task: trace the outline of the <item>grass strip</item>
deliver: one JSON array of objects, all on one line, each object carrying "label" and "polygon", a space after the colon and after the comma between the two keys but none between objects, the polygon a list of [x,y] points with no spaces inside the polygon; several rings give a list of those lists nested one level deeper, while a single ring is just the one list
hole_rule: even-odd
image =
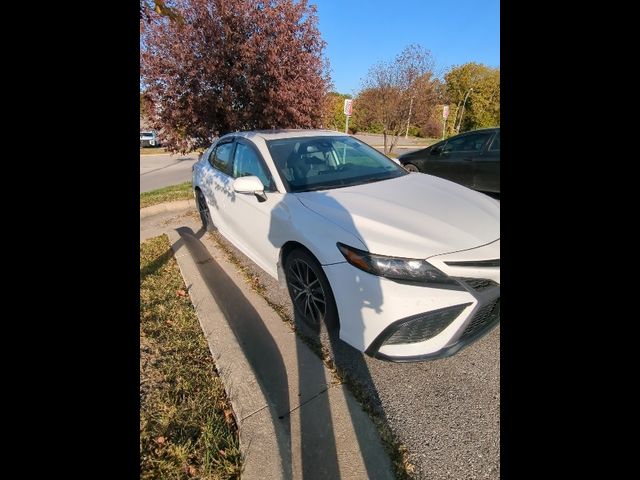
[{"label": "grass strip", "polygon": [[140,208],[142,208],[161,203],[182,200],[193,199],[192,186],[191,182],[188,181],[177,185],[174,185],[143,193],[140,194]]},{"label": "grass strip", "polygon": [[144,242],[140,247],[140,474],[141,480],[162,479],[240,479],[241,459],[237,429],[233,413],[196,315],[166,234]]}]

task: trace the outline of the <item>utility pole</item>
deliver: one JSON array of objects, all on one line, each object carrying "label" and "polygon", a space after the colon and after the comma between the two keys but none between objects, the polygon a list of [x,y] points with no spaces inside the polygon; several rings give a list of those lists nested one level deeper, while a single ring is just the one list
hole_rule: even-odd
[{"label": "utility pole", "polygon": [[408,117],[406,129],[405,138],[406,140],[408,137],[408,133],[410,121],[412,110],[413,97],[411,97],[410,104],[409,114]]}]

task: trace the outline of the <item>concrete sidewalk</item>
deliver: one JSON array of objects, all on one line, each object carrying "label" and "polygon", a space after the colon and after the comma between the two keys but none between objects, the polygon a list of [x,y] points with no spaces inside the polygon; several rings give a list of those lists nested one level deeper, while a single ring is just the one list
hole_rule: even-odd
[{"label": "concrete sidewalk", "polygon": [[190,215],[183,215],[172,221],[166,208],[156,222],[147,216],[141,223],[141,240],[163,232],[167,233],[209,346],[233,407],[239,428],[241,446],[245,459],[244,479],[282,478],[289,479],[394,479],[392,466],[373,423],[346,388],[335,381],[318,356],[310,350],[268,304],[248,286],[236,267],[229,263],[213,241]]}]

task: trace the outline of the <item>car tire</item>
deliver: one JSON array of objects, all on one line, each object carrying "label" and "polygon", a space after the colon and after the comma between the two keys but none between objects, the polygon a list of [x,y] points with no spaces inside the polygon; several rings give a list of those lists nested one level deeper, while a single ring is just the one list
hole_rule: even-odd
[{"label": "car tire", "polygon": [[196,199],[198,210],[202,224],[203,231],[208,231],[214,228],[209,209],[202,191],[198,189],[196,192]]},{"label": "car tire", "polygon": [[323,322],[329,332],[337,330],[339,326],[339,320],[334,297],[328,280],[317,260],[309,253],[302,249],[295,249],[286,256],[284,268],[287,286],[294,308],[306,326],[318,333]]},{"label": "car tire", "polygon": [[408,163],[404,165],[404,168],[410,172],[419,172],[419,170],[414,164]]}]

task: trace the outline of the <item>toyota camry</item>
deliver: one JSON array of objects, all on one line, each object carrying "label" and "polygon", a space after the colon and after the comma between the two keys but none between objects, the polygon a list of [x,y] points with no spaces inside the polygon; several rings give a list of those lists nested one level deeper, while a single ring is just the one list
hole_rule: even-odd
[{"label": "toyota camry", "polygon": [[421,173],[410,173],[399,164],[353,136],[325,130],[272,130],[231,133],[218,138],[193,166],[193,191],[204,229],[215,229],[287,289],[299,318],[312,327],[336,328],[340,339],[372,357],[396,361],[413,361],[450,356],[488,332],[500,321],[500,202],[451,181]]}]

